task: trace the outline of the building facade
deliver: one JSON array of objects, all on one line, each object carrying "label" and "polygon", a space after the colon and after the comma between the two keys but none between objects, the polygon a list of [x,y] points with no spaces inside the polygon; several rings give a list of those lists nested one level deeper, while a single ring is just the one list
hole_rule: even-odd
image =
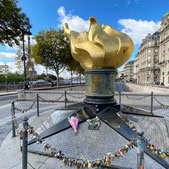
[{"label": "building facade", "polygon": [[138,78],[139,65],[139,61],[138,54],[140,53],[138,53],[135,58],[133,65],[133,82],[137,82],[138,81],[137,76]]},{"label": "building facade", "polygon": [[[167,86],[169,86],[169,12],[167,12],[162,18],[161,25],[159,30],[152,34],[148,34],[142,41],[141,45],[140,45],[138,54],[136,56],[133,65],[133,75],[129,75],[132,77],[133,81],[142,84],[159,84]],[[130,79],[128,74],[129,74],[128,67],[127,63],[124,68],[125,73],[124,74],[127,81]]]},{"label": "building facade", "polygon": [[142,44],[140,46],[138,56],[138,67],[137,82],[140,83],[150,83],[148,84],[158,83],[159,79],[158,78],[159,67],[158,69],[159,57],[159,40],[160,38],[159,31],[158,31],[153,34],[149,34],[142,40]]},{"label": "building facade", "polygon": [[118,75],[117,78],[120,79],[124,79],[124,70],[120,70],[122,71],[118,71]]},{"label": "building facade", "polygon": [[167,12],[163,17],[161,22],[160,33],[160,39],[159,56],[159,60],[160,76],[160,83],[166,86],[169,86],[169,12]]},{"label": "building facade", "polygon": [[124,66],[124,80],[127,81],[133,81],[133,75],[134,65],[134,61],[132,60],[133,61],[128,61]]}]

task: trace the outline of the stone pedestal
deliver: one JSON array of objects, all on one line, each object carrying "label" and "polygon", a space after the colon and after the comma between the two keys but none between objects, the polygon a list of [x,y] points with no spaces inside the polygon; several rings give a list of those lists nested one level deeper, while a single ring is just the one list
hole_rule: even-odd
[{"label": "stone pedestal", "polygon": [[116,102],[114,98],[115,79],[116,69],[110,68],[99,68],[95,69],[85,70],[85,85],[86,89],[85,93],[86,97],[84,100],[85,103],[90,104],[94,104],[99,105],[99,104],[103,105],[108,104],[115,104]]}]

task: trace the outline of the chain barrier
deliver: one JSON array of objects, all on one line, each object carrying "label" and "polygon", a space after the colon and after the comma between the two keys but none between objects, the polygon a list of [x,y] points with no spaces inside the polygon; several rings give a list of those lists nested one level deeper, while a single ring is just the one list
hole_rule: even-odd
[{"label": "chain barrier", "polygon": [[157,154],[160,158],[165,159],[165,157],[169,157],[169,151],[162,150],[157,148],[155,148],[155,145],[150,143],[150,139],[148,138],[144,138],[144,142],[146,142],[146,146],[150,152],[154,153],[152,154]]},{"label": "chain barrier", "polygon": [[33,108],[34,105],[36,101],[34,101],[29,108],[25,109],[22,109],[15,107],[15,110],[22,113],[26,112]]},{"label": "chain barrier", "polygon": [[[84,96],[73,96],[72,94],[68,93],[66,94],[71,97],[81,99],[79,98],[84,98]],[[76,94],[76,93],[75,92],[75,94]]]},{"label": "chain barrier", "polygon": [[161,107],[166,109],[169,108],[169,106],[167,105],[162,104],[154,95],[154,99],[158,102],[156,103],[159,103]]},{"label": "chain barrier", "polygon": [[19,134],[21,137],[23,129],[19,127],[18,123],[16,119],[16,117],[13,112],[11,108],[11,110],[12,120],[14,124],[14,126],[16,130],[17,134]]},{"label": "chain barrier", "polygon": [[67,157],[61,152],[63,151],[57,151],[56,148],[54,148],[48,143],[43,139],[41,139],[39,134],[35,132],[35,131],[32,126],[28,125],[28,133],[33,135],[33,138],[37,137],[36,138],[38,139],[37,143],[40,144],[42,144],[45,150],[49,150],[50,151],[50,155],[58,159],[62,160],[65,165],[68,166],[76,166],[80,168],[81,167],[86,167],[90,168],[93,167],[97,167],[103,164],[109,166],[110,166],[112,161],[116,158],[123,157],[127,152],[133,148],[135,148],[135,141],[131,140],[130,143],[124,146],[116,152],[114,153],[108,152],[103,158],[99,159],[92,160],[88,160],[83,157],[81,157],[81,159],[71,157]]},{"label": "chain barrier", "polygon": [[[129,96],[125,95],[128,99],[133,100],[141,100],[145,98],[150,97],[148,94],[148,96],[144,96],[141,98],[130,98]],[[134,95],[133,94],[133,96],[134,96]]]},{"label": "chain barrier", "polygon": [[60,100],[64,95],[63,93],[60,97],[55,100],[51,100],[45,99],[40,96],[39,95],[39,100],[46,102],[49,102],[54,103]]}]

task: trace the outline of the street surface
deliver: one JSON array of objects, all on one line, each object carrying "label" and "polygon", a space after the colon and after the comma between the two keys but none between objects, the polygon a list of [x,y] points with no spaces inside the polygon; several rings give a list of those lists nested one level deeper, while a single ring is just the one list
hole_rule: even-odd
[{"label": "street surface", "polygon": [[[8,104],[12,104],[10,103],[14,101],[17,99],[17,94],[13,94],[11,95],[5,95],[1,96],[0,94],[0,106]],[[0,109],[0,111],[1,111],[1,110]]]},{"label": "street surface", "polygon": [[119,82],[115,82],[115,92],[120,92],[118,91],[125,92],[130,92],[128,88],[123,84],[125,83]]},{"label": "street surface", "polygon": [[[12,129],[11,116],[11,110],[10,112],[11,107],[11,103],[16,100],[15,105],[16,107],[21,109],[25,109],[29,108],[33,101],[16,101],[17,99],[17,94],[13,94],[11,95],[0,95],[0,146],[5,138],[11,130]],[[24,116],[26,116],[29,118],[35,115],[36,115],[37,111],[36,102],[33,107],[30,111],[23,113],[20,112],[16,112],[16,115],[18,124],[20,124],[21,123]],[[56,106],[60,105],[64,105],[64,103],[54,103],[40,102],[40,114],[46,111],[48,111],[56,108]],[[129,92],[129,91],[124,84],[120,82],[116,82],[115,85],[115,91],[118,91]]]}]

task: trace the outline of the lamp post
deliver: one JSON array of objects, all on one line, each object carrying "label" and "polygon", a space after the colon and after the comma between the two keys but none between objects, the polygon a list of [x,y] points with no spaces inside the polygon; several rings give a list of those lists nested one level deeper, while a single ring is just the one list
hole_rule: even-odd
[{"label": "lamp post", "polygon": [[8,86],[7,81],[7,75],[8,71],[6,63],[5,66],[5,85],[7,93],[8,91],[8,87],[7,84]]},{"label": "lamp post", "polygon": [[26,62],[25,49],[24,36],[27,35],[31,35],[31,32],[28,30],[27,32],[22,26],[21,32],[22,30],[22,37],[23,49],[23,53],[22,58],[21,58],[24,63],[24,89],[27,90],[29,89],[28,86],[26,75]]},{"label": "lamp post", "polygon": [[24,37],[24,31],[22,28],[22,35],[23,49],[23,53],[22,58],[21,58],[24,63],[24,89],[27,90],[28,88],[26,76],[26,65],[25,60],[26,62],[25,50]]}]

